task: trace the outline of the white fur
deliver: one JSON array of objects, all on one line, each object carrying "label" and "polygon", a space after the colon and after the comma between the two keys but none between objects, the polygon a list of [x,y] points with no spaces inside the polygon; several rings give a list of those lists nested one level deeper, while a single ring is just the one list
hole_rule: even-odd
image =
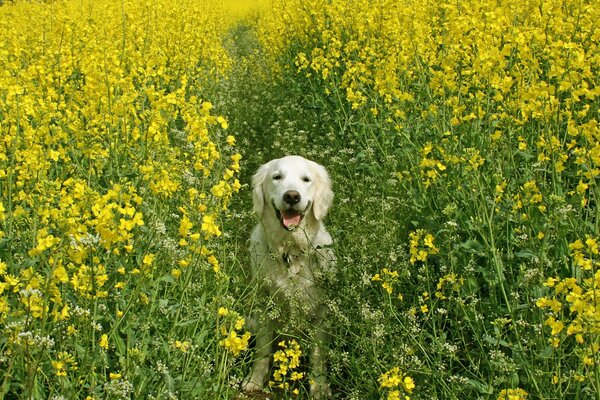
[{"label": "white fur", "polygon": [[[332,271],[335,258],[331,249],[332,239],[321,222],[334,200],[329,177],[325,168],[314,162],[298,156],[288,156],[273,160],[261,166],[253,177],[253,207],[260,220],[253,232],[250,241],[250,248],[253,278],[263,286],[264,292],[290,312],[317,326],[314,338],[314,345],[310,356],[311,396],[318,398],[329,397],[331,393],[326,380],[326,367],[322,347],[327,335],[321,328],[321,323],[326,315],[326,308],[323,304],[321,289],[317,285],[319,278]],[[244,384],[244,391],[260,390],[267,378],[274,336],[275,323],[262,316],[256,339],[256,352],[252,370]],[[284,226],[280,217],[284,211],[293,209],[304,216],[300,222],[292,231]],[[297,202],[293,205],[285,202],[286,193],[298,194]]]}]

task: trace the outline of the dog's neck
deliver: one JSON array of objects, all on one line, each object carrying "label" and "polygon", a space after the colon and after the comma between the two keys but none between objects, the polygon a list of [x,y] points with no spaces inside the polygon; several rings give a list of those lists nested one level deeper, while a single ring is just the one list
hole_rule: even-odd
[{"label": "dog's neck", "polygon": [[290,257],[296,257],[308,251],[314,247],[313,241],[318,231],[318,224],[306,223],[310,221],[305,221],[293,230],[285,230],[280,224],[278,220],[263,221],[263,228],[268,232],[266,236],[267,240],[267,244],[271,253],[282,258],[292,259]]}]

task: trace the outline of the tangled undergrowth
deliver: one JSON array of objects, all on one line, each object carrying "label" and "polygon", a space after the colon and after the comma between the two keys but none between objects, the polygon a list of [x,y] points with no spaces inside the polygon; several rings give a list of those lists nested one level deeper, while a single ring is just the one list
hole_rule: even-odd
[{"label": "tangled undergrowth", "polygon": [[[339,260],[336,280],[327,283],[330,380],[335,398],[440,399],[599,399],[600,387],[600,337],[597,182],[600,171],[599,80],[600,8],[593,0],[418,2],[408,0],[254,1],[17,1],[0,1],[0,398],[233,398],[250,366],[254,326],[245,319],[258,309],[278,317],[282,306],[261,298],[245,279],[246,241],[253,224],[248,189],[249,176],[268,158],[299,153],[328,167],[337,197],[327,222]],[[307,398],[306,361],[310,340],[284,329],[274,360],[270,389],[281,398]],[[289,320],[290,328],[304,327],[302,320]]]}]

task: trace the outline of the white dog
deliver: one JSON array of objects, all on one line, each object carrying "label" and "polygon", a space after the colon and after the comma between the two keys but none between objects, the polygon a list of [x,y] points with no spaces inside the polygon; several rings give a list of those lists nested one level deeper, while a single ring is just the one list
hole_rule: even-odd
[{"label": "white dog", "polygon": [[[326,314],[326,308],[323,302],[321,290],[317,285],[319,278],[333,271],[334,255],[330,246],[333,240],[321,222],[333,201],[333,194],[329,177],[324,167],[314,162],[298,156],[289,156],[273,160],[261,166],[253,177],[253,208],[260,220],[252,234],[250,244],[253,277],[273,300],[284,307],[285,311],[317,326],[310,358],[311,377],[310,393],[313,398],[329,397],[331,393],[326,377],[326,364],[322,346],[326,339],[326,334],[320,326]],[[270,357],[275,336],[275,321],[270,321],[265,315],[261,317],[256,339],[256,349],[255,358],[251,372],[244,384],[244,390],[248,392],[261,389],[269,372]]]}]

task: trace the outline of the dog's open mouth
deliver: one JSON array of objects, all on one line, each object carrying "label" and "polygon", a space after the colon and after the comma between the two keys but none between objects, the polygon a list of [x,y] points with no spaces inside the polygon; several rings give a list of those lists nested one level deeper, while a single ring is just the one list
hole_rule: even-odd
[{"label": "dog's open mouth", "polygon": [[303,213],[293,209],[285,210],[280,210],[274,206],[277,217],[281,223],[284,228],[290,231],[294,230],[302,221],[304,217]]}]

